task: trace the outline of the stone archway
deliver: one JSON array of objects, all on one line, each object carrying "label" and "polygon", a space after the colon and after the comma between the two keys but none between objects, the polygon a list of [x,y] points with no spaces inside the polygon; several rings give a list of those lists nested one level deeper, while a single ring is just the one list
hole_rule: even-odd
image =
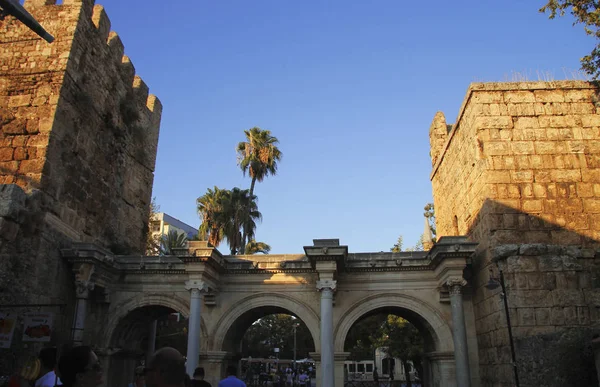
[{"label": "stone archway", "polygon": [[454,384],[454,368],[453,353],[454,347],[451,329],[448,322],[444,319],[441,313],[433,306],[424,301],[408,295],[395,293],[380,293],[363,298],[357,302],[343,314],[334,330],[334,344],[336,352],[343,352],[346,337],[351,327],[362,318],[377,311],[386,311],[395,312],[410,321],[422,333],[425,343],[426,355],[424,361],[425,374],[423,377],[428,386],[442,386],[442,379],[446,379],[446,383]]},{"label": "stone archway", "polygon": [[111,347],[114,335],[118,325],[127,315],[136,309],[147,306],[160,306],[172,309],[180,313],[187,318],[189,315],[189,301],[175,295],[167,295],[163,293],[142,293],[128,299],[116,305],[110,311],[110,316],[102,337],[102,344],[106,347]]},{"label": "stone archway", "polygon": [[239,353],[242,338],[250,324],[263,316],[280,313],[293,315],[303,321],[309,331],[316,349],[320,349],[320,331],[318,314],[308,305],[299,299],[280,293],[259,293],[244,298],[233,305],[224,312],[216,324],[216,328],[211,332],[207,351],[201,355],[201,363],[207,371],[207,380],[215,385],[223,374],[227,365],[232,364],[238,367]]},{"label": "stone archway", "polygon": [[249,312],[262,308],[269,308],[283,310],[299,318],[305,323],[311,334],[317,351],[320,351],[320,337],[319,316],[312,308],[300,300],[285,294],[277,293],[258,293],[245,298],[241,300],[231,307],[221,318],[217,324],[214,334],[210,334],[209,347],[214,351],[222,351],[228,348],[226,341],[228,336],[231,332],[231,328],[240,317]]},{"label": "stone archway", "polygon": [[[108,385],[126,385],[132,381],[134,368],[140,364],[146,356],[147,343],[152,330],[156,335],[156,319],[178,312],[185,318],[189,318],[189,301],[174,294],[142,293],[114,305],[109,311],[109,317],[103,336],[103,342],[106,349],[105,354],[107,358],[102,360],[108,365],[105,369],[105,379]],[[207,335],[202,335],[200,345],[205,345],[207,341]],[[206,331],[205,321],[201,319],[201,331]],[[150,327],[154,320],[154,329]]]}]

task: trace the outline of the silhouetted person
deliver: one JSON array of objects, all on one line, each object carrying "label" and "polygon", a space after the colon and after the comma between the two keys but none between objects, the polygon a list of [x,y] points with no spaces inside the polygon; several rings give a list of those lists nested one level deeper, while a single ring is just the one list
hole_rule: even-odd
[{"label": "silhouetted person", "polygon": [[146,386],[149,387],[184,387],[186,378],[185,360],[179,351],[173,348],[166,347],[160,349],[154,353],[148,362],[145,372]]},{"label": "silhouetted person", "polygon": [[139,366],[135,368],[134,373],[134,382],[130,383],[128,387],[145,387],[145,381],[144,368],[143,366]]},{"label": "silhouetted person", "polygon": [[53,387],[57,385],[62,385],[62,383],[55,373],[56,364],[57,348],[43,348],[39,354],[40,364],[41,362],[40,376],[35,383],[35,387]]},{"label": "silhouetted person", "polygon": [[58,365],[59,378],[61,379],[63,387],[97,387],[103,383],[103,369],[96,355],[89,346],[77,346],[66,351],[60,358]]},{"label": "silhouetted person", "polygon": [[237,378],[237,371],[235,366],[234,366],[229,365],[226,370],[227,376],[227,377],[219,382],[218,387],[247,387],[245,383],[241,380]]},{"label": "silhouetted person", "polygon": [[204,380],[205,375],[205,371],[203,367],[197,367],[194,372],[192,383],[192,387],[213,387],[208,382]]},{"label": "silhouetted person", "polygon": [[374,367],[373,374],[373,379],[377,386],[379,386],[379,377],[377,369],[377,367]]}]

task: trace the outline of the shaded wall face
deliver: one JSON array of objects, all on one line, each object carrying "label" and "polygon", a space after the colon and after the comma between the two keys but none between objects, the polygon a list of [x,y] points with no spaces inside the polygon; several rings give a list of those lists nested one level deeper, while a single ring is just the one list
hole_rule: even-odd
[{"label": "shaded wall face", "polygon": [[143,251],[148,219],[161,109],[160,102],[153,96],[149,96],[147,86],[136,76],[133,66],[124,54],[123,45],[115,33],[109,33],[110,23],[101,6],[92,7],[89,2],[72,1],[67,4],[34,7],[30,10],[57,40],[52,45],[40,40],[16,22],[4,27],[9,33],[3,36],[3,50],[0,54],[0,63],[7,68],[10,75],[0,80],[2,127],[0,141],[0,182],[18,184],[26,189],[39,188],[48,196],[48,209],[77,232],[82,240],[94,242],[122,254]]},{"label": "shaded wall face", "polygon": [[[590,364],[585,348],[600,317],[596,311],[600,295],[595,278],[599,262],[595,254],[600,234],[597,218],[600,189],[600,141],[600,115],[596,115],[595,89],[585,82],[560,82],[556,85],[542,83],[473,85],[453,134],[453,138],[432,180],[439,235],[453,235],[457,230],[481,244],[474,260],[474,302],[482,381],[485,386],[513,382],[506,322],[497,290],[492,292],[484,288],[490,276],[488,270],[492,259],[498,259],[505,271],[520,370],[524,385],[559,385],[575,381],[583,386],[589,378]],[[481,168],[471,181],[456,179],[473,169],[472,163]],[[461,187],[449,195],[451,181],[459,181]],[[476,155],[472,161],[465,155]]]}]

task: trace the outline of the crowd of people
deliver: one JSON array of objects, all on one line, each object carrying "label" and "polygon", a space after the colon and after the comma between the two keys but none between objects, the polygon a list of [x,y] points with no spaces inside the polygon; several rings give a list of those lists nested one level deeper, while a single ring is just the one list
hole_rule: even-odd
[{"label": "crowd of people", "polygon": [[[25,366],[9,380],[8,387],[98,387],[103,384],[104,370],[95,352],[88,346],[78,346],[69,349],[62,353],[58,361],[56,348],[46,348],[41,351],[37,359],[30,365]],[[186,372],[185,359],[178,350],[168,347],[160,349],[154,353],[145,366],[135,367],[134,380],[128,387],[212,387],[210,383],[204,380],[205,372],[203,368],[198,367],[191,378]],[[236,367],[230,366],[226,369],[227,377],[220,381],[216,387],[247,387],[246,383],[237,377]]]},{"label": "crowd of people", "polygon": [[259,386],[278,387],[311,387],[311,379],[313,376],[313,371],[312,366],[307,368],[294,369],[289,367],[286,368],[274,367],[263,368],[257,373],[254,368],[250,367],[247,368],[245,374],[244,379],[248,386],[249,387]]}]

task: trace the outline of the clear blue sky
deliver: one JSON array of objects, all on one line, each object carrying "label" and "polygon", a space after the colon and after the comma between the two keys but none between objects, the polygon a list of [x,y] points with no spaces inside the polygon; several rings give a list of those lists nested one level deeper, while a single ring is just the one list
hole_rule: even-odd
[{"label": "clear blue sky", "polygon": [[538,11],[544,0],[406,2],[397,0],[356,1],[215,1],[97,0],[103,4],[139,74],[164,105],[153,193],[163,211],[193,226],[199,226],[195,200],[214,185],[224,188],[251,185],[236,166],[235,145],[244,139],[243,130],[256,125],[277,135],[284,155],[278,174],[255,187],[264,220],[257,230],[257,239],[271,244],[274,253],[298,253],[315,238],[338,238],[353,251],[388,251],[401,233],[407,245],[415,243],[423,230],[423,207],[431,198],[428,130],[435,111],[442,110],[453,123],[470,82],[510,80],[512,72],[522,72],[537,81],[537,72],[551,72],[557,80],[579,67],[579,58],[591,50],[595,41],[585,35],[581,26],[572,27],[570,18],[552,21]]}]

